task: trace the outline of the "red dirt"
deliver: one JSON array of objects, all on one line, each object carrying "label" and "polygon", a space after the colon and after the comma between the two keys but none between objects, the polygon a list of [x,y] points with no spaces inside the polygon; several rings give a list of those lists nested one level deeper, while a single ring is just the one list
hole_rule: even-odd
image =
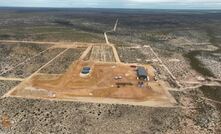
[{"label": "red dirt", "polygon": [[[72,96],[79,96],[102,97],[112,98],[129,99],[144,99],[148,96],[152,96],[153,92],[150,87],[146,86],[145,88],[141,88],[137,87],[136,71],[128,65],[122,64],[97,63],[92,62],[88,62],[78,61],[76,64],[72,65],[68,71],[62,76],[56,79],[52,80],[47,80],[43,79],[39,76],[34,77],[32,80],[32,86],[36,88],[46,89],[54,92],[58,95],[65,96],[65,95]],[[92,72],[89,77],[83,78],[79,76],[81,70],[83,66],[89,66],[92,68]],[[125,83],[131,83],[134,85],[128,85],[118,88],[117,88],[116,82]],[[120,80],[115,80],[114,77],[116,76],[120,76],[124,77]]]}]

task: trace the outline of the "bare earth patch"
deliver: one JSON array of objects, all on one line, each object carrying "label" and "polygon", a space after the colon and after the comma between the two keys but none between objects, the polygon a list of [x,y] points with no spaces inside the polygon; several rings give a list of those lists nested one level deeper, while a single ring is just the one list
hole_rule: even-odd
[{"label": "bare earth patch", "polygon": [[[149,65],[144,65],[148,70],[150,81],[145,83],[143,88],[138,87],[138,81],[140,81],[136,79],[136,70],[127,64],[119,63],[104,63],[88,61],[77,61],[75,64],[71,65],[69,69],[62,75],[35,75],[31,78],[23,82],[14,89],[7,95],[11,96],[29,98],[55,99],[73,101],[81,101],[101,103],[109,103],[130,104],[135,105],[158,106],[171,106],[174,102],[173,98],[170,95],[166,89],[162,86],[161,81],[154,81],[154,69]],[[80,77],[81,68],[85,66],[90,66],[92,70],[91,74],[86,77]],[[117,76],[122,76],[122,79],[119,80],[113,79]]]}]

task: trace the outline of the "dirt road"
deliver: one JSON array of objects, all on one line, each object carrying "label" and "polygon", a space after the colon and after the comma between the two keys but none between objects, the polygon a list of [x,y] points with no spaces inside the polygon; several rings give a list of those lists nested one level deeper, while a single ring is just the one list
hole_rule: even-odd
[{"label": "dirt road", "polygon": [[115,59],[116,62],[120,63],[121,62],[118,54],[116,49],[114,45],[109,42],[108,38],[107,33],[114,32],[116,31],[118,23],[118,18],[116,21],[113,29],[109,31],[104,32],[104,35],[106,43],[107,44],[112,47],[113,52]]},{"label": "dirt road", "polygon": [[94,45],[90,45],[83,53],[79,59],[80,60],[86,59],[85,58],[89,53],[91,50],[93,46]]},{"label": "dirt road", "polygon": [[0,80],[7,81],[23,81],[25,79],[19,78],[12,78],[0,77]]},{"label": "dirt road", "polygon": [[109,44],[112,48],[113,53],[115,58],[115,60],[117,63],[121,63],[118,53],[114,45],[113,44]]},{"label": "dirt road", "polygon": [[176,78],[168,68],[162,61],[154,51],[149,45],[149,47],[150,49],[160,63],[161,65],[162,63],[162,65],[167,71],[170,75],[172,79],[176,82],[177,86],[182,87],[182,86],[179,82],[179,80],[178,82]]},{"label": "dirt road", "polygon": [[27,82],[30,81],[31,78],[41,71],[41,69],[42,69],[51,63],[56,59],[66,52],[69,48],[65,49],[65,50],[61,52],[48,62],[44,65],[40,67],[40,68],[27,78],[25,79],[19,84],[8,92],[3,96],[2,97],[2,98],[9,97],[11,93],[15,91],[17,88],[17,87],[22,86]]},{"label": "dirt road", "polygon": [[104,32],[104,36],[105,38],[106,44],[110,44],[108,38],[107,33],[114,32],[116,31],[118,23],[118,19],[117,19],[114,26],[112,30]]},{"label": "dirt road", "polygon": [[86,46],[89,45],[94,44],[98,44],[98,45],[102,43],[92,43],[78,42],[48,42],[44,41],[46,42],[38,41],[28,41],[14,40],[0,40],[0,43],[28,43],[32,44],[47,45],[73,45],[73,44],[81,46],[82,45]]},{"label": "dirt road", "polygon": [[33,56],[29,58],[28,58],[22,62],[17,64],[17,65],[1,73],[0,76],[8,72],[13,70],[18,67],[25,64],[29,61],[42,54],[50,49],[54,48],[53,47],[53,46],[49,48],[48,48]]}]

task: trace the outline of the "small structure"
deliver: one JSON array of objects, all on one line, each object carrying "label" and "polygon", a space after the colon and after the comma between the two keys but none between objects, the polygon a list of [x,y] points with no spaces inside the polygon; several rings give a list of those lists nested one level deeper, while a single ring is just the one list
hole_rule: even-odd
[{"label": "small structure", "polygon": [[143,88],[144,86],[144,82],[142,81],[138,81],[138,87]]},{"label": "small structure", "polygon": [[122,79],[122,76],[115,76],[114,78],[115,80],[119,80]]},{"label": "small structure", "polygon": [[81,76],[85,75],[89,75],[90,71],[91,73],[91,68],[89,67],[83,67],[83,69],[81,71]]},{"label": "small structure", "polygon": [[142,80],[146,80],[144,81],[148,80],[149,80],[149,79],[146,69],[143,67],[137,67],[137,79]]},{"label": "small structure", "polygon": [[132,86],[134,85],[130,82],[118,82],[116,83],[117,87],[118,88],[126,86]]},{"label": "small structure", "polygon": [[134,65],[130,65],[131,68],[136,68],[138,66]]},{"label": "small structure", "polygon": [[83,67],[83,68],[81,73],[85,74],[90,73],[91,68],[89,67]]}]

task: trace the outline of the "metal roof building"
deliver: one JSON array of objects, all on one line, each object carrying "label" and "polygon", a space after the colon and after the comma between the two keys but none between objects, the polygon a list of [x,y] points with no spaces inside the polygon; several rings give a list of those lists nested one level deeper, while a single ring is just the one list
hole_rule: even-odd
[{"label": "metal roof building", "polygon": [[146,69],[143,67],[137,67],[137,78],[141,80],[147,80],[148,76]]}]

